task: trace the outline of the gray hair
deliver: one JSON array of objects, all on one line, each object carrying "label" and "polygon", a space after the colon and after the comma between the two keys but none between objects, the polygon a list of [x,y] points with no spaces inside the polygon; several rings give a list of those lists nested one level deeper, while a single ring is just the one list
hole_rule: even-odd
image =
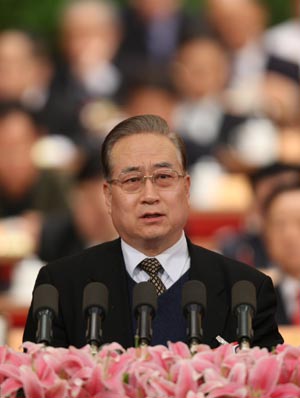
[{"label": "gray hair", "polygon": [[102,165],[104,177],[107,179],[111,179],[111,163],[110,165],[111,152],[114,145],[121,139],[128,136],[144,133],[152,133],[165,136],[174,144],[180,154],[183,170],[187,171],[187,161],[185,145],[181,137],[177,134],[171,131],[166,121],[158,115],[138,115],[124,120],[113,128],[106,137],[102,145],[101,156]]}]

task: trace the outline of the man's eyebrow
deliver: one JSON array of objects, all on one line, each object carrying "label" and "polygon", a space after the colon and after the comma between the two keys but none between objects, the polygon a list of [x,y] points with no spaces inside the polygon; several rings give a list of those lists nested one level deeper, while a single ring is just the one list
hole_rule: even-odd
[{"label": "man's eyebrow", "polygon": [[[123,168],[121,171],[121,173],[128,173],[136,171],[142,171],[144,168],[141,166],[130,166]],[[168,162],[160,162],[155,164],[151,167],[154,169],[163,168],[172,168],[173,166],[174,165]]]},{"label": "man's eyebrow", "polygon": [[173,166],[174,165],[168,162],[159,162],[161,163],[157,163],[153,165],[153,168],[172,168]]},{"label": "man's eyebrow", "polygon": [[121,173],[127,173],[135,171],[141,171],[141,167],[139,166],[128,166],[130,167],[123,168],[121,171]]}]

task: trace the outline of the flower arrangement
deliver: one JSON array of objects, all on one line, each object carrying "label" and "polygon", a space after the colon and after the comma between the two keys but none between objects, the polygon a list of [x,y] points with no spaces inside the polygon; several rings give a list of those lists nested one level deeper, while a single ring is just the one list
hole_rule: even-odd
[{"label": "flower arrangement", "polygon": [[25,343],[26,353],[15,351],[6,346],[0,347],[0,398],[8,397],[45,398],[141,398],[145,397],[210,398],[224,397],[239,398],[257,397],[266,398],[293,398],[300,397],[300,347],[296,348],[288,345],[280,345],[272,352],[257,347],[235,353],[231,345],[223,345],[214,350],[205,345],[198,345],[193,355],[184,343],[169,343],[168,347],[160,346],[123,349],[118,343],[103,346],[99,352],[93,353],[89,345],[77,350],[73,347],[65,348],[46,347],[31,343]]}]

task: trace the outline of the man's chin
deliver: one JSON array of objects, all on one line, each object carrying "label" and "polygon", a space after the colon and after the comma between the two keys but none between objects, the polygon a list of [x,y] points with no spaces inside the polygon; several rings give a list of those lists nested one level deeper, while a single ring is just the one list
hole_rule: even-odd
[{"label": "man's chin", "polygon": [[175,236],[169,236],[166,231],[162,232],[154,232],[143,235],[143,236],[140,240],[140,242],[141,246],[142,246],[148,250],[152,250],[157,252],[157,254],[167,249],[171,246],[176,243],[177,239],[178,241],[180,237],[180,234],[178,238]]}]

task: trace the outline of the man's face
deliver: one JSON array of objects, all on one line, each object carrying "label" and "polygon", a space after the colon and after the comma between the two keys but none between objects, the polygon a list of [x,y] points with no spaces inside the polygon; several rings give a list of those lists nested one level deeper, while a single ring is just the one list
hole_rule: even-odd
[{"label": "man's face", "polygon": [[266,221],[265,235],[268,251],[271,258],[283,271],[294,277],[300,277],[300,194],[299,189],[294,191],[284,192],[274,199],[267,214]]},{"label": "man's face", "polygon": [[[190,180],[189,175],[179,179],[175,187],[169,190],[161,190],[147,178],[145,184],[139,192],[129,193],[122,190],[121,186],[114,184],[110,185],[106,183],[104,189],[108,209],[116,229],[125,242],[148,255],[156,255],[174,244],[180,237],[188,216],[189,206],[189,196]],[[156,134],[145,133],[133,135],[123,138],[114,145],[111,154],[112,179],[118,179],[120,174],[126,170],[134,168],[141,171],[145,175],[149,176],[156,170],[163,166],[175,170],[180,174],[184,173],[182,167],[179,152],[173,143],[166,137]]]}]

